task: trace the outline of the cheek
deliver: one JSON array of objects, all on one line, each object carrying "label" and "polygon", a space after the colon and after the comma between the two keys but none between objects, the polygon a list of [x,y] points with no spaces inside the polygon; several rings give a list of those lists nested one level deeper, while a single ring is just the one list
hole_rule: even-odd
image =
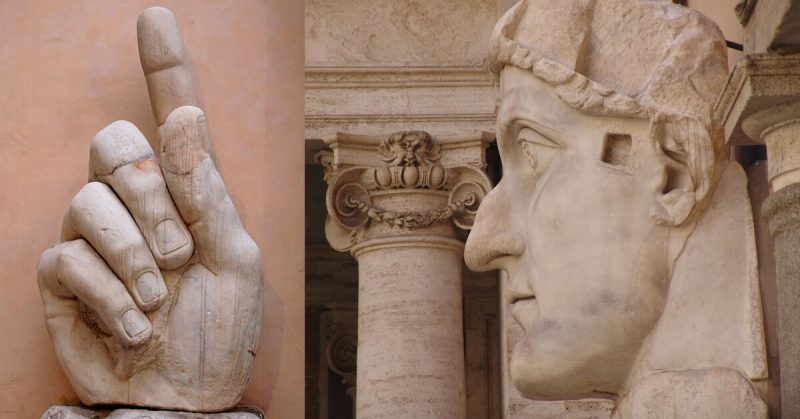
[{"label": "cheek", "polygon": [[532,237],[541,239],[549,246],[555,245],[598,244],[614,245],[628,240],[649,229],[649,202],[633,176],[618,173],[591,162],[584,162],[572,159],[553,168],[538,184],[528,211]]},{"label": "cheek", "polygon": [[537,188],[537,192],[529,207],[527,240],[538,278],[536,288],[544,305],[547,294],[553,294],[556,305],[578,297],[589,315],[599,306],[628,306],[633,303],[629,298],[651,286],[636,283],[650,276],[651,269],[656,278],[662,278],[660,258],[666,255],[665,240],[656,232],[657,228],[649,219],[650,201],[643,182],[632,176],[616,173],[595,163],[573,159],[555,167]]}]

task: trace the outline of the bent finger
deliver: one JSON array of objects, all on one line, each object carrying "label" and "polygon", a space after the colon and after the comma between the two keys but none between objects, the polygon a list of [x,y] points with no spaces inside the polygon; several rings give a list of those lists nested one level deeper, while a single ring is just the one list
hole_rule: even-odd
[{"label": "bent finger", "polygon": [[139,17],[137,24],[137,31],[139,51],[141,66],[146,78],[152,109],[158,125],[162,125],[170,113],[176,108],[186,105],[198,105],[190,68],[183,42],[175,17],[170,10],[162,7],[152,7],[145,10]]},{"label": "bent finger", "polygon": [[82,239],[65,242],[48,249],[41,256],[38,268],[39,286],[62,298],[76,298],[82,302],[97,315],[105,328],[125,347],[130,348],[140,346],[151,338],[153,330],[149,319],[139,310],[124,286],[90,245]]},{"label": "bent finger", "polygon": [[158,308],[166,298],[166,285],[151,253],[139,229],[125,207],[107,185],[97,182],[90,182],[74,197],[66,213],[62,230],[62,241],[68,241],[83,238],[88,241],[116,275],[125,285],[139,308],[147,312]]},{"label": "bent finger", "polygon": [[244,249],[250,250],[257,247],[242,226],[233,204],[227,192],[224,184],[210,156],[208,135],[204,113],[201,109],[191,106],[183,106],[172,112],[159,130],[159,160],[168,188],[177,208],[183,219],[187,223],[194,238],[197,252],[204,264],[213,270],[223,267],[226,261],[237,261],[242,255]]},{"label": "bent finger", "polygon": [[147,141],[143,135],[132,123],[125,121],[116,121],[99,132],[92,141],[90,155],[90,171],[93,178],[110,186],[130,212],[146,241],[159,267],[166,270],[176,269],[184,265],[193,254],[193,242],[189,231],[180,216],[168,191],[159,166]]}]

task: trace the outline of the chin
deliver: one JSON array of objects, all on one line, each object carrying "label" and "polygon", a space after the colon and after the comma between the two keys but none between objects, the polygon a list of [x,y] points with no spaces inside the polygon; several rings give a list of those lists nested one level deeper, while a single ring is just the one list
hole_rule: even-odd
[{"label": "chin", "polygon": [[556,348],[541,339],[534,343],[527,335],[515,347],[510,360],[509,370],[513,384],[523,397],[534,400],[550,401],[589,398],[597,398],[614,399],[620,392],[629,370],[630,363],[623,361],[619,355],[609,351],[586,351],[587,347],[591,347],[592,343],[576,339],[571,347]]}]

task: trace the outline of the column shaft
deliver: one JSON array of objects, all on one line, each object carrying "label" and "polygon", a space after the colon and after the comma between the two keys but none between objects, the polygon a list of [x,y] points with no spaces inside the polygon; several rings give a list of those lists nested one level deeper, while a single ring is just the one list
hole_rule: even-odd
[{"label": "column shaft", "polygon": [[775,192],[765,201],[763,212],[768,221],[773,240],[776,262],[778,297],[778,335],[780,352],[781,402],[782,417],[791,418],[800,417],[800,334],[797,327],[800,323],[800,256],[800,194],[800,183],[794,183]]},{"label": "column shaft", "polygon": [[800,119],[795,118],[779,122],[764,130],[761,135],[767,147],[770,183],[774,192],[764,203],[763,212],[769,223],[776,263],[776,282],[778,294],[778,337],[780,356],[781,409],[783,417],[800,417],[800,328],[800,241],[800,174]]},{"label": "column shaft", "polygon": [[357,379],[357,415],[358,419],[379,418],[464,418],[466,404],[464,387],[461,272],[464,245],[457,240],[437,237],[406,236],[398,238],[370,240],[354,251],[359,263],[359,333]]}]

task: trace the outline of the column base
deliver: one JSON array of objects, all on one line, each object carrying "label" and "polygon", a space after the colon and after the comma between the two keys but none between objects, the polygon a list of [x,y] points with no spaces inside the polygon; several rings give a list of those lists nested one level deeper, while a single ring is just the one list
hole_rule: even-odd
[{"label": "column base", "polygon": [[41,419],[264,419],[264,414],[259,409],[252,407],[238,407],[226,412],[214,413],[205,413],[153,410],[132,408],[104,409],[92,409],[75,406],[57,405],[51,407],[42,415]]}]

